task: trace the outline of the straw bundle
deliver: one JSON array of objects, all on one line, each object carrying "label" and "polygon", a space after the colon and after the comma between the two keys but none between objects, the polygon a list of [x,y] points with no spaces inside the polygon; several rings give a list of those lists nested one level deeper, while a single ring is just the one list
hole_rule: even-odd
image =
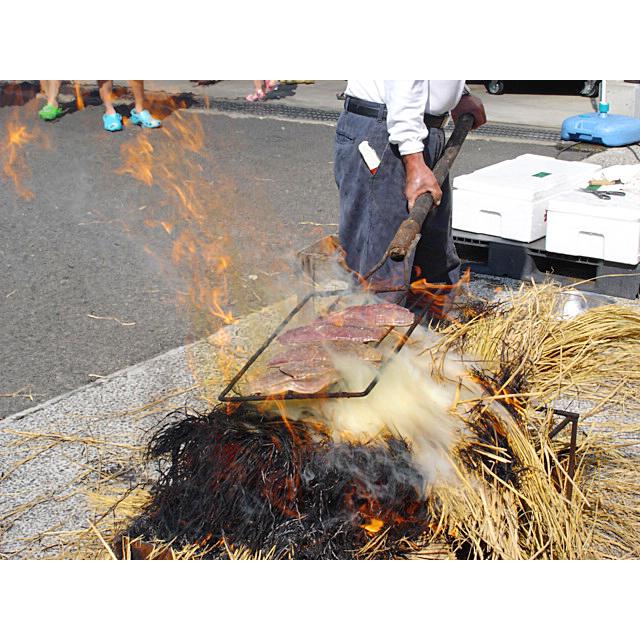
[{"label": "straw bundle", "polygon": [[449,326],[440,345],[441,351],[456,349],[477,355],[487,369],[505,374],[505,386],[518,387],[519,383],[526,380],[530,401],[545,404],[567,395],[588,400],[605,401],[615,394],[617,403],[632,402],[636,409],[638,400],[635,387],[640,381],[640,369],[637,364],[640,353],[640,314],[637,309],[618,304],[596,307],[564,321],[561,317],[563,296],[569,291],[552,284],[540,285],[522,286],[520,291],[502,304],[487,305],[466,323]]},{"label": "straw bundle", "polygon": [[[492,382],[493,397],[501,397],[517,420],[497,454],[517,465],[518,484],[502,480],[481,460],[483,448],[463,442],[454,456],[460,479],[458,486],[438,488],[430,499],[440,517],[441,531],[458,550],[477,558],[593,558],[638,557],[640,553],[640,485],[636,449],[640,439],[640,425],[637,419],[640,345],[640,312],[621,304],[595,308],[565,321],[557,313],[564,291],[555,285],[524,287],[507,303],[480,311],[470,321],[448,326],[438,347],[441,354],[453,349],[477,355],[485,367],[483,375]],[[566,434],[553,441],[548,438],[551,414],[534,411],[540,405],[550,406],[569,397],[579,404],[582,416],[572,500],[567,500],[563,491],[569,481],[565,470],[568,447]],[[475,468],[466,463],[465,450],[477,459]]]}]

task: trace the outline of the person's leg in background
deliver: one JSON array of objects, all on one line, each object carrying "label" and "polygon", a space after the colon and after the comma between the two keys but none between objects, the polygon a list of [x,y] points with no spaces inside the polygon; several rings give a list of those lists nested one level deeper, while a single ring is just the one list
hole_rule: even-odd
[{"label": "person's leg in background", "polygon": [[61,80],[41,80],[40,82],[42,91],[45,95],[47,101],[44,107],[38,112],[41,119],[48,121],[54,120],[62,115],[63,111],[59,106],[57,98],[61,84]]},{"label": "person's leg in background", "polygon": [[138,114],[144,110],[144,81],[140,80],[130,80],[129,83],[131,87],[134,97],[134,109]]},{"label": "person's leg in background", "polygon": [[152,117],[149,111],[144,106],[145,99],[144,94],[144,81],[140,80],[130,80],[129,83],[133,92],[135,105],[133,110],[131,112],[131,122],[134,124],[139,125],[145,128],[157,128],[161,126],[161,121]]},{"label": "person's leg in background", "polygon": [[122,130],[122,116],[115,111],[112,98],[113,84],[113,80],[98,80],[99,93],[105,109],[105,112],[103,116],[103,126],[105,130],[113,132]]},{"label": "person's leg in background", "polygon": [[114,115],[116,112],[112,101],[113,81],[111,80],[98,80],[99,94],[104,106],[106,115]]},{"label": "person's leg in background", "polygon": [[246,100],[250,102],[260,101],[265,99],[266,95],[265,88],[266,90],[265,80],[253,80],[254,88],[254,93],[246,96]]},{"label": "person's leg in background", "polygon": [[57,99],[61,84],[61,80],[41,80],[41,87],[45,94],[47,100],[47,104],[57,107],[59,106]]}]

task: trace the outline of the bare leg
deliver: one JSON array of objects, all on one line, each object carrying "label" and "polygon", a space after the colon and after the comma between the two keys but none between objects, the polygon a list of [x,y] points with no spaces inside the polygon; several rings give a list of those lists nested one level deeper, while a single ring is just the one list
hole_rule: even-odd
[{"label": "bare leg", "polygon": [[144,110],[144,81],[140,80],[130,80],[129,82],[134,95],[135,105],[135,111],[139,113]]},{"label": "bare leg", "polygon": [[98,80],[99,93],[105,108],[105,113],[108,115],[112,115],[116,113],[112,100],[113,80]]},{"label": "bare leg", "polygon": [[258,100],[264,100],[266,92],[266,85],[264,80],[253,80],[254,88],[254,93],[246,96],[246,100],[250,102],[254,102]]},{"label": "bare leg", "polygon": [[47,104],[57,108],[59,106],[57,98],[61,84],[61,80],[41,80],[41,88],[45,95],[47,100]]}]

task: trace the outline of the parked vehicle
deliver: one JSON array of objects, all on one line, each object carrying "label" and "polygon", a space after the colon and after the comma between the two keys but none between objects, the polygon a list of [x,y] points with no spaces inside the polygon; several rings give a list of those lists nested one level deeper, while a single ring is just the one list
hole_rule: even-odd
[{"label": "parked vehicle", "polygon": [[[583,80],[583,86],[579,93],[584,96],[589,97],[597,97],[599,93],[600,80]],[[485,80],[483,82],[487,90],[487,92],[493,95],[500,95],[504,93],[505,89],[505,80]]]}]

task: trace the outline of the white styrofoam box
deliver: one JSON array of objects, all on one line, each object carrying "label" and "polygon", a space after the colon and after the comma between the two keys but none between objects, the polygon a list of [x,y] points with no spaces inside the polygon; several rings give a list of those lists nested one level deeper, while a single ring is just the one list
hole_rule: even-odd
[{"label": "white styrofoam box", "polygon": [[512,198],[508,198],[457,189],[453,191],[453,201],[452,226],[457,229],[515,240],[523,242],[530,242],[545,236],[545,223],[546,199],[535,202],[528,202]]},{"label": "white styrofoam box", "polygon": [[525,242],[531,242],[545,236],[545,215],[548,199],[558,194],[582,185],[601,169],[600,165],[562,160],[531,154],[524,154],[513,159],[501,162],[455,178],[453,182],[453,207],[452,224],[453,228]]},{"label": "white styrofoam box", "polygon": [[456,188],[532,202],[540,199],[552,196],[566,189],[584,182],[601,169],[601,165],[572,161],[559,160],[551,157],[530,154],[523,154],[513,159],[504,161],[455,178],[452,185]]},{"label": "white styrofoam box", "polygon": [[[618,263],[634,265],[640,263],[640,195],[633,193],[627,193],[626,197],[612,196],[610,200],[602,200],[590,194],[574,190],[549,200],[547,215],[547,233],[545,243],[547,251],[569,255],[590,257]],[[615,186],[601,188],[601,190],[622,190]]]}]

